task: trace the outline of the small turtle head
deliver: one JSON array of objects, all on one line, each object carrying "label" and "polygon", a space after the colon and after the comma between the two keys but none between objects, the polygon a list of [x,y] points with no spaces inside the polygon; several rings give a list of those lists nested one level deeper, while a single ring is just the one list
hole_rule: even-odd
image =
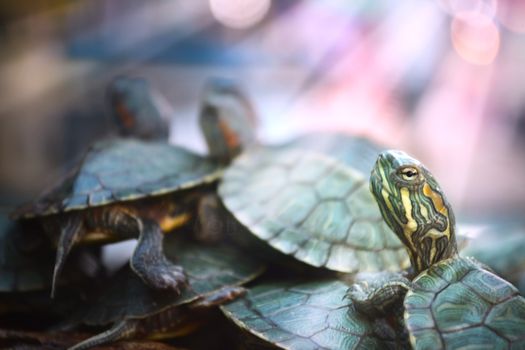
[{"label": "small turtle head", "polygon": [[255,127],[256,119],[254,109],[249,101],[240,90],[232,81],[224,79],[214,79],[207,82],[202,99],[202,105],[200,115],[200,125],[206,140],[208,147],[210,156],[219,160],[225,163],[229,162],[245,148],[255,142]]},{"label": "small turtle head", "polygon": [[168,121],[162,117],[169,108],[168,104],[159,93],[155,91],[145,79],[121,76],[114,79],[108,86],[108,98],[110,103],[111,113],[116,124],[120,135],[125,136],[130,136],[148,140],[154,139],[167,140],[169,136],[169,126]]},{"label": "small turtle head", "polygon": [[420,162],[401,151],[389,150],[380,154],[371,173],[370,188],[377,202],[384,219],[389,226],[406,246],[415,272],[423,271],[436,262],[453,256],[457,250],[455,236],[455,218],[451,207],[437,182],[432,175]]}]

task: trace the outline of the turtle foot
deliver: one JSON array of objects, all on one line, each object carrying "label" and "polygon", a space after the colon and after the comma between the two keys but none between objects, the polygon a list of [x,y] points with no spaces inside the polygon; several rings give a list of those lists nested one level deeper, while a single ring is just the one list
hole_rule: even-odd
[{"label": "turtle foot", "polygon": [[145,283],[153,288],[160,289],[170,289],[179,293],[182,288],[186,283],[186,277],[182,268],[169,260],[165,257],[162,247],[163,236],[159,226],[156,222],[149,220],[143,220],[142,228],[137,246],[131,258],[130,263],[132,269]]},{"label": "turtle foot", "polygon": [[178,266],[167,261],[163,264],[157,264],[157,266],[148,266],[148,270],[146,274],[140,276],[144,282],[153,288],[166,290],[167,289],[172,290],[180,294],[181,290],[186,286],[187,282],[186,276],[182,267]]},{"label": "turtle foot", "polygon": [[350,299],[356,310],[362,314],[372,318],[382,317],[390,313],[391,310],[403,302],[404,296],[411,286],[411,282],[401,273],[381,272],[367,276],[362,280],[358,280],[347,290],[346,298]]}]

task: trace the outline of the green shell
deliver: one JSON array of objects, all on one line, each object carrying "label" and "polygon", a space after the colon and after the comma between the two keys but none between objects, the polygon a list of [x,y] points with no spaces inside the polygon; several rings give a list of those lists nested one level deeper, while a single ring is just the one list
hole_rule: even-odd
[{"label": "green shell", "polygon": [[33,203],[14,213],[14,217],[30,217],[53,214],[73,210],[104,205],[119,201],[128,201],[190,188],[214,181],[220,176],[221,171],[218,165],[210,160],[195,154],[183,148],[167,144],[163,142],[150,142],[128,139],[118,139],[106,142],[99,142],[90,148],[79,167],[56,188],[38,199]]},{"label": "green shell", "polygon": [[489,227],[473,239],[469,240],[466,247],[461,254],[465,256],[471,256],[483,263],[487,265],[499,275],[503,277],[515,285],[519,289],[521,294],[525,296],[525,225],[513,223],[515,224],[503,224],[493,225]]},{"label": "green shell", "polygon": [[510,283],[483,269],[472,260],[460,258],[441,261],[419,275],[413,282],[413,290],[408,292],[404,302],[405,310],[405,322],[410,334],[410,341],[415,349],[470,348],[503,349],[501,348],[525,349],[525,300]]},{"label": "green shell", "polygon": [[46,239],[44,234],[38,229],[38,225],[33,225],[30,223],[21,223],[10,221],[5,214],[0,214],[0,292],[24,292],[40,290],[47,288],[50,284],[54,263],[54,251],[52,247]]},{"label": "green shell", "polygon": [[360,315],[353,309],[348,300],[344,299],[348,286],[336,280],[277,282],[258,285],[252,289],[243,297],[231,303],[220,306],[223,313],[242,329],[249,332],[264,341],[284,349],[378,349],[393,345],[395,333],[380,336],[376,334],[377,324]]},{"label": "green shell", "polygon": [[225,172],[219,188],[219,194],[225,206],[241,224],[248,228],[250,232],[277,250],[309,265],[341,272],[399,270],[408,266],[408,258],[403,245],[384,223],[376,203],[369,191],[365,177],[358,172],[331,158],[318,153],[299,150],[280,150],[260,148],[247,151],[237,158]]},{"label": "green shell", "polygon": [[148,288],[127,266],[111,279],[110,285],[102,290],[100,294],[91,302],[87,311],[82,317],[84,323],[92,325],[103,325],[129,318],[144,318],[164,310],[168,308],[189,303],[200,297],[211,293],[227,286],[241,285],[251,280],[260,274],[264,268],[260,262],[253,260],[241,252],[227,245],[205,245],[188,242],[174,235],[165,237],[164,250],[167,257],[175,261],[183,267],[188,278],[189,285],[183,289],[182,294],[179,296],[171,291],[161,291]]},{"label": "green shell", "polygon": [[347,135],[339,133],[323,133],[313,133],[300,136],[282,145],[277,148],[289,148],[302,149],[314,151],[328,155],[360,171],[364,174],[369,174],[376,160],[379,153],[386,149],[366,138]]}]

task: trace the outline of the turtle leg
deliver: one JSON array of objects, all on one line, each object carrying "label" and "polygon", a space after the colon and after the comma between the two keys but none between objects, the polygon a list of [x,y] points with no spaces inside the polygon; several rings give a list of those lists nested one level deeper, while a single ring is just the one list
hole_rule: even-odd
[{"label": "turtle leg", "polygon": [[51,299],[55,295],[58,278],[63,269],[65,261],[75,243],[85,232],[82,216],[75,213],[67,216],[60,228],[60,236],[58,242],[54,270],[52,279],[51,294]]},{"label": "turtle leg", "polygon": [[138,238],[138,242],[130,260],[130,265],[133,271],[148,285],[157,289],[171,289],[179,292],[181,286],[186,280],[182,267],[174,264],[166,258],[163,252],[163,240],[164,236],[159,225],[156,221],[149,219],[142,219],[133,212],[126,208],[118,207],[113,207],[101,211],[89,217],[89,224],[91,229],[107,231],[124,238]]},{"label": "turtle leg", "polygon": [[181,267],[170,262],[165,256],[162,248],[163,234],[159,225],[153,220],[145,219],[139,221],[139,236],[137,245],[130,260],[130,265],[133,271],[147,284],[158,289],[171,289],[180,292],[181,285],[186,284],[186,277]]},{"label": "turtle leg", "polygon": [[358,312],[369,317],[374,318],[385,316],[393,309],[397,307],[403,300],[406,293],[410,287],[411,283],[405,276],[388,273],[382,273],[371,279],[359,282],[352,285],[347,292],[346,297],[352,300],[352,304]]}]

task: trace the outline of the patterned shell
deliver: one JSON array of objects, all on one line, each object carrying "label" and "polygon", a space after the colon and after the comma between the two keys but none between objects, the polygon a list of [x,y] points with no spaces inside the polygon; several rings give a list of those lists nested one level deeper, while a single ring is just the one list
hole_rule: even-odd
[{"label": "patterned shell", "polygon": [[317,153],[299,150],[280,150],[259,148],[247,151],[237,158],[227,170],[219,187],[219,193],[226,208],[252,233],[277,250],[312,266],[321,267],[340,272],[399,270],[408,266],[408,258],[402,244],[383,222],[379,210],[368,189],[368,182],[360,173],[329,157]]},{"label": "patterned shell", "polygon": [[[221,305],[222,312],[238,326],[256,336],[263,341],[284,349],[378,349],[392,347],[395,341],[395,332],[384,332],[381,336],[375,333],[376,326],[373,322],[357,313],[347,300],[343,300],[347,290],[348,286],[337,280],[326,280],[322,281],[268,283],[253,287],[244,297],[226,305]],[[388,326],[383,322],[383,329]]]},{"label": "patterned shell", "polygon": [[300,136],[278,147],[283,148],[292,148],[309,150],[325,154],[360,171],[364,174],[369,174],[376,160],[379,153],[385,149],[385,148],[363,137],[352,136],[339,133],[324,133],[313,133]]},{"label": "patterned shell", "polygon": [[10,221],[5,214],[0,214],[0,292],[20,292],[40,290],[47,288],[50,284],[54,263],[54,250],[40,231],[38,226],[30,223],[20,223]]},{"label": "patterned shell", "polygon": [[510,283],[483,269],[476,263],[469,259],[459,258],[441,261],[422,273],[413,281],[414,289],[408,292],[404,302],[405,308],[405,321],[410,334],[410,341],[415,349],[455,349],[460,348],[525,349],[525,300]]},{"label": "patterned shell", "polygon": [[21,208],[12,215],[16,217],[30,217],[48,215],[73,210],[105,205],[118,201],[128,201],[190,188],[214,181],[220,176],[221,170],[217,164],[201,156],[194,154],[183,148],[170,145],[163,142],[149,142],[127,139],[119,139],[106,142],[98,142],[90,148],[78,168],[56,187],[51,191],[43,195],[34,202]]},{"label": "patterned shell", "polygon": [[187,274],[189,285],[184,288],[182,294],[179,296],[171,291],[160,291],[149,288],[127,266],[112,278],[110,285],[103,289],[88,306],[86,312],[81,317],[83,323],[93,325],[103,325],[129,318],[143,318],[161,311],[167,308],[190,303],[199,297],[213,292],[227,286],[241,285],[255,278],[264,270],[264,266],[241,252],[227,245],[205,245],[192,243],[174,235],[170,235],[165,238],[164,245],[164,251],[167,257],[181,265]]}]

